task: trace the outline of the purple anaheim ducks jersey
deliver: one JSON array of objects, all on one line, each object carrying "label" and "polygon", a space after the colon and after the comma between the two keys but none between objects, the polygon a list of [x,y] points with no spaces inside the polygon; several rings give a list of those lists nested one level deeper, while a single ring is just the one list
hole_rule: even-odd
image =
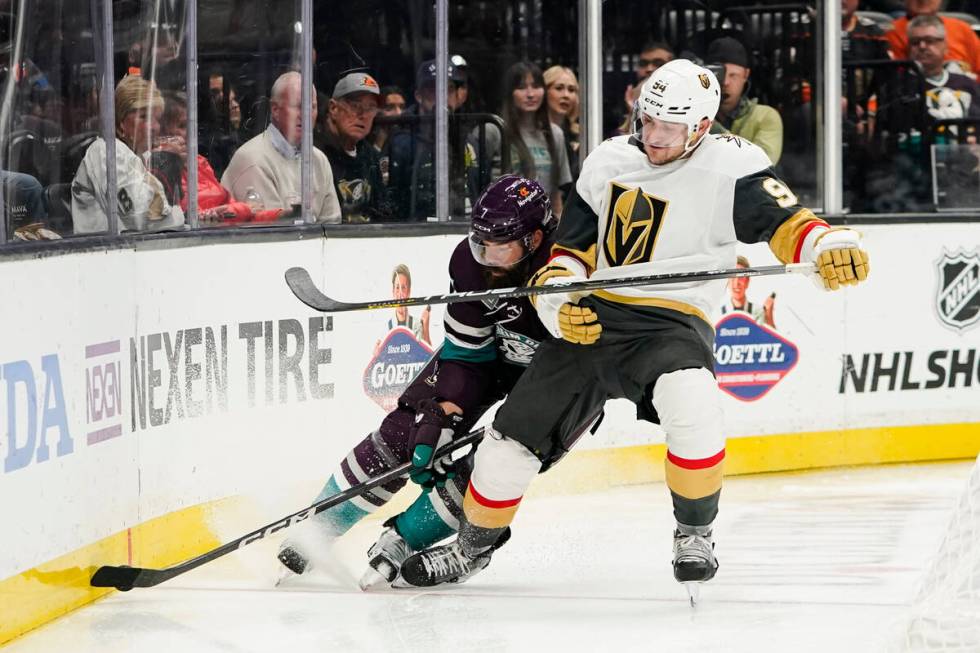
[{"label": "purple anaheim ducks jersey", "polygon": [[[474,363],[499,362],[521,367],[529,365],[539,343],[550,336],[540,321],[535,310],[527,297],[519,297],[449,304],[444,318],[445,338],[440,354],[440,359]],[[484,268],[474,260],[468,242],[465,238],[455,249],[449,265],[452,292],[488,290]],[[553,242],[548,237],[532,256],[528,270],[528,277],[547,262]]]}]

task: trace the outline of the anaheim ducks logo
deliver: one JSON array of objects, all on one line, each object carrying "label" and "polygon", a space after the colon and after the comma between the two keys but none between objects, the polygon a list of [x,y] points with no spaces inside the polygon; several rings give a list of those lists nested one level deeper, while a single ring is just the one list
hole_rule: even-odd
[{"label": "anaheim ducks logo", "polygon": [[611,182],[611,190],[606,219],[606,232],[604,237],[605,255],[611,266],[621,266],[650,261],[665,216],[668,202],[644,193],[639,188],[631,188]]},{"label": "anaheim ducks logo", "polygon": [[710,80],[707,74],[701,74],[697,75],[701,84],[704,89],[709,89],[710,85]]}]

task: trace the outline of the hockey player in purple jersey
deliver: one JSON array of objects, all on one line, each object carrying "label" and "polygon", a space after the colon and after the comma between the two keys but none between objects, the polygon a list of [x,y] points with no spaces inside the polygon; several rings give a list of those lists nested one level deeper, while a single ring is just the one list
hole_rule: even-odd
[{"label": "hockey player in purple jersey", "polygon": [[[445,339],[440,349],[398,400],[398,406],[341,461],[316,500],[320,500],[412,460],[411,479],[426,489],[406,511],[386,522],[384,531],[368,552],[370,566],[361,581],[362,588],[396,580],[402,560],[455,533],[462,515],[462,499],[467,487],[471,455],[457,461],[434,459],[433,452],[452,438],[466,433],[491,405],[506,396],[529,363],[539,343],[550,336],[527,297],[449,304],[444,320]],[[452,291],[459,292],[525,285],[533,273],[548,261],[552,244],[551,235],[557,223],[546,193],[537,182],[515,175],[505,175],[492,183],[474,205],[470,235],[456,247],[449,264]],[[298,575],[308,571],[318,555],[325,555],[328,544],[392,498],[407,482],[401,478],[317,515],[307,530],[284,542],[277,556],[284,566]],[[489,552],[481,563],[489,563]]]}]

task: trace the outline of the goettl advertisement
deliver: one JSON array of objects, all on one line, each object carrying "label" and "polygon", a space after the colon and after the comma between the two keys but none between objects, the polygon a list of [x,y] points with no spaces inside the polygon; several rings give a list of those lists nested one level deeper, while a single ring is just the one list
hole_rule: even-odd
[{"label": "goettl advertisement", "polygon": [[[433,355],[432,337],[430,331],[432,308],[426,305],[422,310],[398,307],[385,314],[378,316],[378,337],[370,360],[363,374],[363,387],[366,395],[379,405],[387,413],[396,407],[398,398]],[[402,299],[411,297],[411,269],[404,263],[395,265],[391,274],[391,292],[394,299]]]},{"label": "goettl advertisement", "polygon": [[[757,291],[750,295],[749,289],[754,279],[748,277],[737,277],[729,280],[727,287],[727,298],[716,314],[715,331],[715,373],[720,389],[740,401],[754,401],[763,397],[793,370],[799,359],[799,351],[796,345],[779,332],[776,323],[777,292],[766,292],[763,296]],[[751,267],[747,257],[738,256],[738,268]]]}]

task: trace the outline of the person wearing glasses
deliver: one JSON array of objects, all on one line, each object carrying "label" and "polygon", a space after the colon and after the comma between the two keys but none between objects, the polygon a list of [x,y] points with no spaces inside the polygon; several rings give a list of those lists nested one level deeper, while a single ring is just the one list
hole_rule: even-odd
[{"label": "person wearing glasses", "polygon": [[907,15],[896,20],[891,30],[886,33],[892,53],[896,59],[913,59],[909,41],[909,33],[910,21],[918,16],[935,16],[941,20],[944,27],[947,50],[944,56],[944,62],[952,62],[957,67],[952,72],[958,72],[976,77],[980,71],[980,41],[969,25],[963,21],[938,14],[943,4],[942,0],[905,0]]},{"label": "person wearing glasses", "polygon": [[383,181],[379,154],[367,139],[379,110],[380,88],[375,79],[365,72],[352,72],[345,75],[338,81],[328,102],[321,128],[315,135],[315,146],[326,153],[332,169],[334,182],[344,221],[348,223],[362,223],[385,220],[391,214]]},{"label": "person wearing glasses", "polygon": [[924,75],[927,86],[926,97],[927,108],[931,116],[938,120],[980,116],[977,83],[973,77],[948,70],[944,65],[944,59],[948,49],[944,24],[940,17],[931,15],[921,15],[910,21],[908,28],[908,39],[911,57],[916,63]]},{"label": "person wearing glasses", "polygon": [[637,83],[638,86],[649,77],[657,69],[675,58],[675,53],[672,47],[665,42],[653,41],[644,45],[636,60],[635,70]]},{"label": "person wearing glasses", "polygon": [[[303,129],[301,103],[301,74],[291,71],[280,76],[273,85],[270,100],[271,121],[266,130],[249,140],[236,151],[221,179],[221,183],[235,197],[247,202],[254,210],[291,209],[293,217],[297,219],[301,202],[301,144]],[[312,216],[319,223],[340,223],[341,213],[329,160],[322,151],[313,148],[311,155],[312,177]],[[312,115],[316,116],[317,102],[315,88],[312,93]]]}]

